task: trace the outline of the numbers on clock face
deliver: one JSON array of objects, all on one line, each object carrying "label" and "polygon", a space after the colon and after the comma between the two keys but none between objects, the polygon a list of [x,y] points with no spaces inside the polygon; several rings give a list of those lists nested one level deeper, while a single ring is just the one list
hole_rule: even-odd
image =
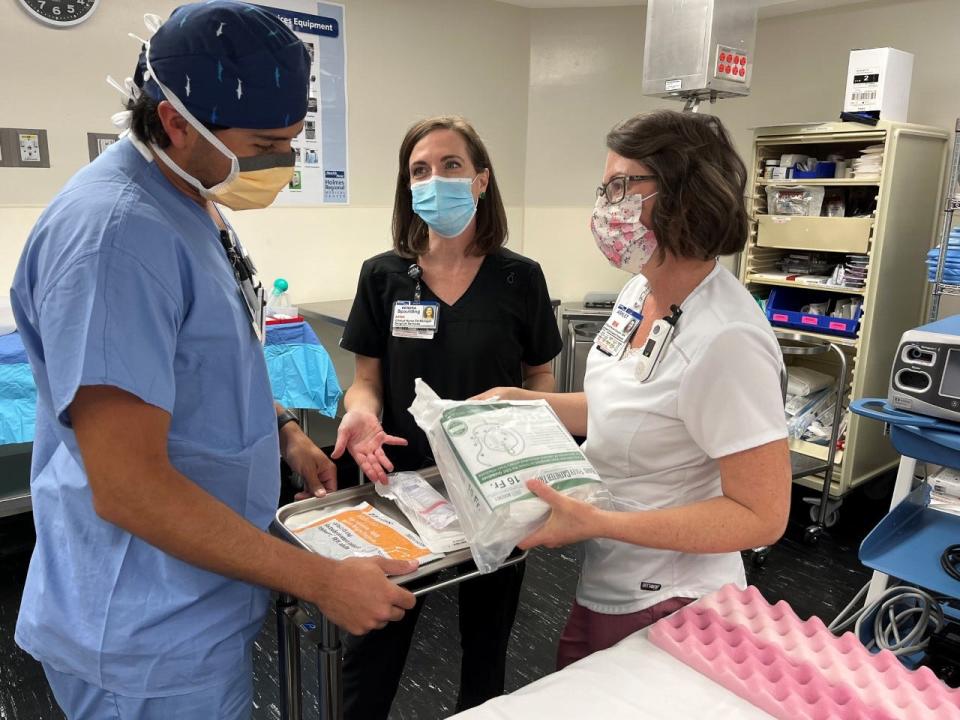
[{"label": "numbers on clock face", "polygon": [[34,16],[49,23],[67,25],[79,23],[86,19],[96,7],[98,0],[20,0],[21,4]]}]

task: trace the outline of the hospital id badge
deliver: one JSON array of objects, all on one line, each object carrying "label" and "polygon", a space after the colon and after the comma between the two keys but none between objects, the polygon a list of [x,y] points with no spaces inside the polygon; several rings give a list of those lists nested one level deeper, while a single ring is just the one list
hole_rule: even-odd
[{"label": "hospital id badge", "polygon": [[252,280],[239,281],[240,294],[246,305],[252,328],[261,345],[265,344],[266,318],[265,312],[266,296],[262,285],[258,283],[254,286]]},{"label": "hospital id badge", "polygon": [[620,303],[615,309],[596,337],[595,345],[600,352],[612,357],[619,358],[632,338],[642,319],[641,313]]},{"label": "hospital id badge", "polygon": [[417,339],[433,339],[435,333],[438,328],[439,303],[433,302],[407,301],[396,301],[394,305],[391,326],[393,336]]},{"label": "hospital id badge", "polygon": [[265,311],[266,303],[266,293],[262,286],[258,284],[257,288],[258,306],[256,313],[256,317],[252,318],[253,327],[261,345],[265,345],[266,337],[266,315]]}]

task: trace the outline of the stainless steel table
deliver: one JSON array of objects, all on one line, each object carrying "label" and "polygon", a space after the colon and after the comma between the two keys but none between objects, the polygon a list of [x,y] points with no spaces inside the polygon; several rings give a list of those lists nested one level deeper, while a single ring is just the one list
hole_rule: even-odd
[{"label": "stainless steel table", "polygon": [[353,298],[338,300],[309,303],[298,305],[298,312],[304,319],[310,322],[326,322],[341,327],[345,327],[353,301]]}]

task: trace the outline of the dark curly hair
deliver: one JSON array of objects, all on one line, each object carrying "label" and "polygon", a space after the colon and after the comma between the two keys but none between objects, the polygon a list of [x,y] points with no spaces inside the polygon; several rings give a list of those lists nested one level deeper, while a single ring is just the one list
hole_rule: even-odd
[{"label": "dark curly hair", "polygon": [[712,115],[662,110],[635,116],[615,126],[606,137],[607,148],[620,156],[643,163],[657,179],[657,194],[652,217],[652,229],[656,236],[662,258],[667,251],[677,257],[705,260],[742,251],[748,232],[748,219],[744,201],[747,171],[721,121]]}]

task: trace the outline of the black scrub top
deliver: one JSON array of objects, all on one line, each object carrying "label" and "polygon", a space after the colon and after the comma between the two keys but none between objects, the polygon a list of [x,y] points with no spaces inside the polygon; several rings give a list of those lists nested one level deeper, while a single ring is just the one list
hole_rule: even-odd
[{"label": "black scrub top", "polygon": [[397,470],[414,470],[434,464],[428,442],[408,410],[414,399],[414,380],[419,376],[443,399],[463,400],[497,386],[522,386],[522,362],[532,367],[550,362],[560,351],[562,343],[542,270],[537,263],[506,249],[500,249],[486,256],[472,284],[452,307],[443,302],[421,280],[421,301],[439,303],[438,329],[432,340],[393,337],[391,326],[392,312],[395,301],[413,301],[416,282],[406,274],[413,261],[390,251],[367,260],[362,266],[357,291],[340,346],[351,353],[381,359],[384,394],[382,426],[387,433],[408,439],[408,447],[385,446],[385,451]]}]

